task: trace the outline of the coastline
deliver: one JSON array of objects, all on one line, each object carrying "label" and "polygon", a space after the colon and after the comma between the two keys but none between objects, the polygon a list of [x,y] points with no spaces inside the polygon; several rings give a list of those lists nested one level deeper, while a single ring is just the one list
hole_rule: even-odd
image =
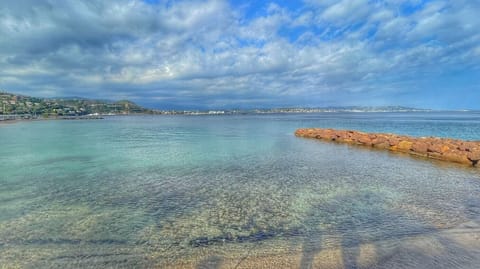
[{"label": "coastline", "polygon": [[21,118],[17,119],[12,119],[0,120],[0,125],[6,124],[13,124],[23,122],[46,121],[53,120],[91,120],[104,119],[104,116],[76,116],[72,117],[59,117],[39,118],[29,118],[25,119]]},{"label": "coastline", "polygon": [[469,141],[446,138],[430,137],[420,137],[420,138],[402,135],[379,133],[368,133],[351,130],[343,130],[312,128],[304,128],[295,130],[295,135],[299,137],[316,139],[341,143],[352,144],[388,150],[394,152],[400,152],[412,155],[444,161],[468,165],[474,167],[478,167],[480,159],[480,141]]},{"label": "coastline", "polygon": [[13,124],[17,123],[21,121],[29,121],[27,120],[0,120],[0,126],[3,125]]}]

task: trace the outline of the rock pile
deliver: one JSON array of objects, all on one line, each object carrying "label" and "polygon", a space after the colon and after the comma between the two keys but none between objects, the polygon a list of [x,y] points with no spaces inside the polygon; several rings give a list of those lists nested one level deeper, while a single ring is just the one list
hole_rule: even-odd
[{"label": "rock pile", "polygon": [[381,149],[385,149],[396,152],[402,152],[430,158],[475,166],[480,162],[480,141],[465,141],[446,138],[426,137],[419,138],[392,134],[376,133],[366,133],[357,131],[347,130],[322,129],[317,128],[296,129],[295,135],[299,137],[314,138],[329,141],[362,145]]}]

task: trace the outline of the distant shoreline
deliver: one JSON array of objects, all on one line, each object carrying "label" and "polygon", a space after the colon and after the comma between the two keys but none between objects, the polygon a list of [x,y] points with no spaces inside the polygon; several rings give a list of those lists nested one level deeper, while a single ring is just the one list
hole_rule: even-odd
[{"label": "distant shoreline", "polygon": [[347,110],[331,111],[274,111],[259,110],[255,111],[173,111],[153,114],[149,113],[116,114],[83,115],[81,116],[70,116],[40,117],[39,116],[35,117],[30,115],[0,115],[0,125],[17,123],[20,122],[39,121],[50,120],[87,120],[102,119],[110,117],[141,116],[228,116],[251,115],[281,115],[304,114],[331,114],[340,113],[359,114],[366,113],[371,114],[376,113],[380,114],[420,113],[480,113],[480,111],[470,110],[454,111],[444,110],[401,111],[351,111]]},{"label": "distant shoreline", "polygon": [[45,118],[41,117],[35,118],[16,118],[0,119],[0,125],[5,124],[13,124],[21,122],[45,121],[52,120],[87,120],[104,119],[104,117],[102,116],[76,116],[72,117],[68,116],[69,117],[51,117]]},{"label": "distant shoreline", "polygon": [[0,120],[0,125],[6,124],[5,125],[9,124],[13,124],[17,123],[21,121],[29,121],[27,120]]}]

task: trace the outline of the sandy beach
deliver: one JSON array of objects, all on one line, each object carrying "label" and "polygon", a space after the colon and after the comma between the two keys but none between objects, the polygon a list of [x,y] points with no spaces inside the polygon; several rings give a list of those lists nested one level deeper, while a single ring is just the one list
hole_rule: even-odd
[{"label": "sandy beach", "polygon": [[435,268],[477,268],[480,263],[480,226],[478,222],[472,221],[455,227],[428,234],[409,237],[400,242],[391,240],[365,243],[350,247],[332,246],[325,247],[319,242],[315,249],[297,249],[277,255],[267,255],[260,253],[247,253],[243,256],[226,258],[219,256],[213,256],[189,262],[173,265],[162,265],[158,268],[222,268],[226,269],[237,268],[320,268],[340,269],[351,268]]}]

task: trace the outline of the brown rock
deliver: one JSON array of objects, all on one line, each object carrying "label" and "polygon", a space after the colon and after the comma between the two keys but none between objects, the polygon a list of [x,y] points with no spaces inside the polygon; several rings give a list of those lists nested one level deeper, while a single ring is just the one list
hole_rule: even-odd
[{"label": "brown rock", "polygon": [[441,160],[443,157],[441,153],[435,152],[428,152],[427,155],[430,158]]},{"label": "brown rock", "polygon": [[386,140],[385,142],[374,144],[372,145],[376,148],[384,149],[388,149],[390,146],[388,142]]},{"label": "brown rock", "polygon": [[379,136],[378,136],[370,141],[373,143],[371,144],[375,145],[382,144],[388,142],[386,138]]},{"label": "brown rock", "polygon": [[331,129],[325,129],[327,130],[323,130],[320,134],[320,135],[323,139],[330,140],[334,140],[336,138],[335,131]]},{"label": "brown rock", "polygon": [[442,159],[453,162],[465,164],[470,165],[472,165],[472,162],[468,159],[466,155],[460,153],[460,151],[451,150],[444,152],[442,155]]},{"label": "brown rock", "polygon": [[427,151],[429,152],[442,153],[442,148],[440,144],[435,144],[437,143],[433,142],[432,143],[428,145],[428,147]]},{"label": "brown rock", "polygon": [[444,153],[449,151],[450,149],[451,148],[447,145],[441,145],[441,153]]},{"label": "brown rock", "polygon": [[477,150],[473,152],[468,152],[467,154],[467,158],[471,160],[472,162],[476,162],[480,161],[480,150]]},{"label": "brown rock", "polygon": [[425,142],[421,141],[417,141],[413,143],[412,146],[411,150],[417,153],[422,154],[426,154],[428,150],[428,146]]},{"label": "brown rock", "polygon": [[390,146],[394,146],[399,145],[397,144],[401,141],[395,137],[389,137],[388,140]]},{"label": "brown rock", "polygon": [[469,152],[473,152],[479,150],[480,150],[480,148],[478,147],[480,143],[476,142],[462,142],[460,146],[459,144],[459,149],[462,150]]},{"label": "brown rock", "polygon": [[463,151],[470,151],[470,149],[468,148],[470,148],[467,143],[468,142],[463,142],[459,144],[457,148],[458,150]]},{"label": "brown rock", "polygon": [[343,130],[339,131],[337,131],[336,134],[339,139],[345,139],[349,138],[348,133],[347,131]]},{"label": "brown rock", "polygon": [[295,131],[295,135],[301,137],[322,139],[325,140],[332,140],[345,143],[352,143],[397,151],[406,152],[410,154],[418,155],[448,161],[459,163],[479,166],[480,160],[480,141],[463,141],[459,140],[429,137],[425,138],[417,138],[405,136],[400,136],[392,134],[383,134],[359,132],[348,130],[340,130],[313,128],[308,128],[304,129],[299,129]]},{"label": "brown rock", "polygon": [[357,140],[359,143],[364,144],[370,146],[372,145],[372,141],[368,135],[364,134],[360,135],[357,139]]},{"label": "brown rock", "polygon": [[398,143],[397,147],[399,151],[410,151],[411,148],[413,143],[409,141],[408,141],[403,140]]}]

